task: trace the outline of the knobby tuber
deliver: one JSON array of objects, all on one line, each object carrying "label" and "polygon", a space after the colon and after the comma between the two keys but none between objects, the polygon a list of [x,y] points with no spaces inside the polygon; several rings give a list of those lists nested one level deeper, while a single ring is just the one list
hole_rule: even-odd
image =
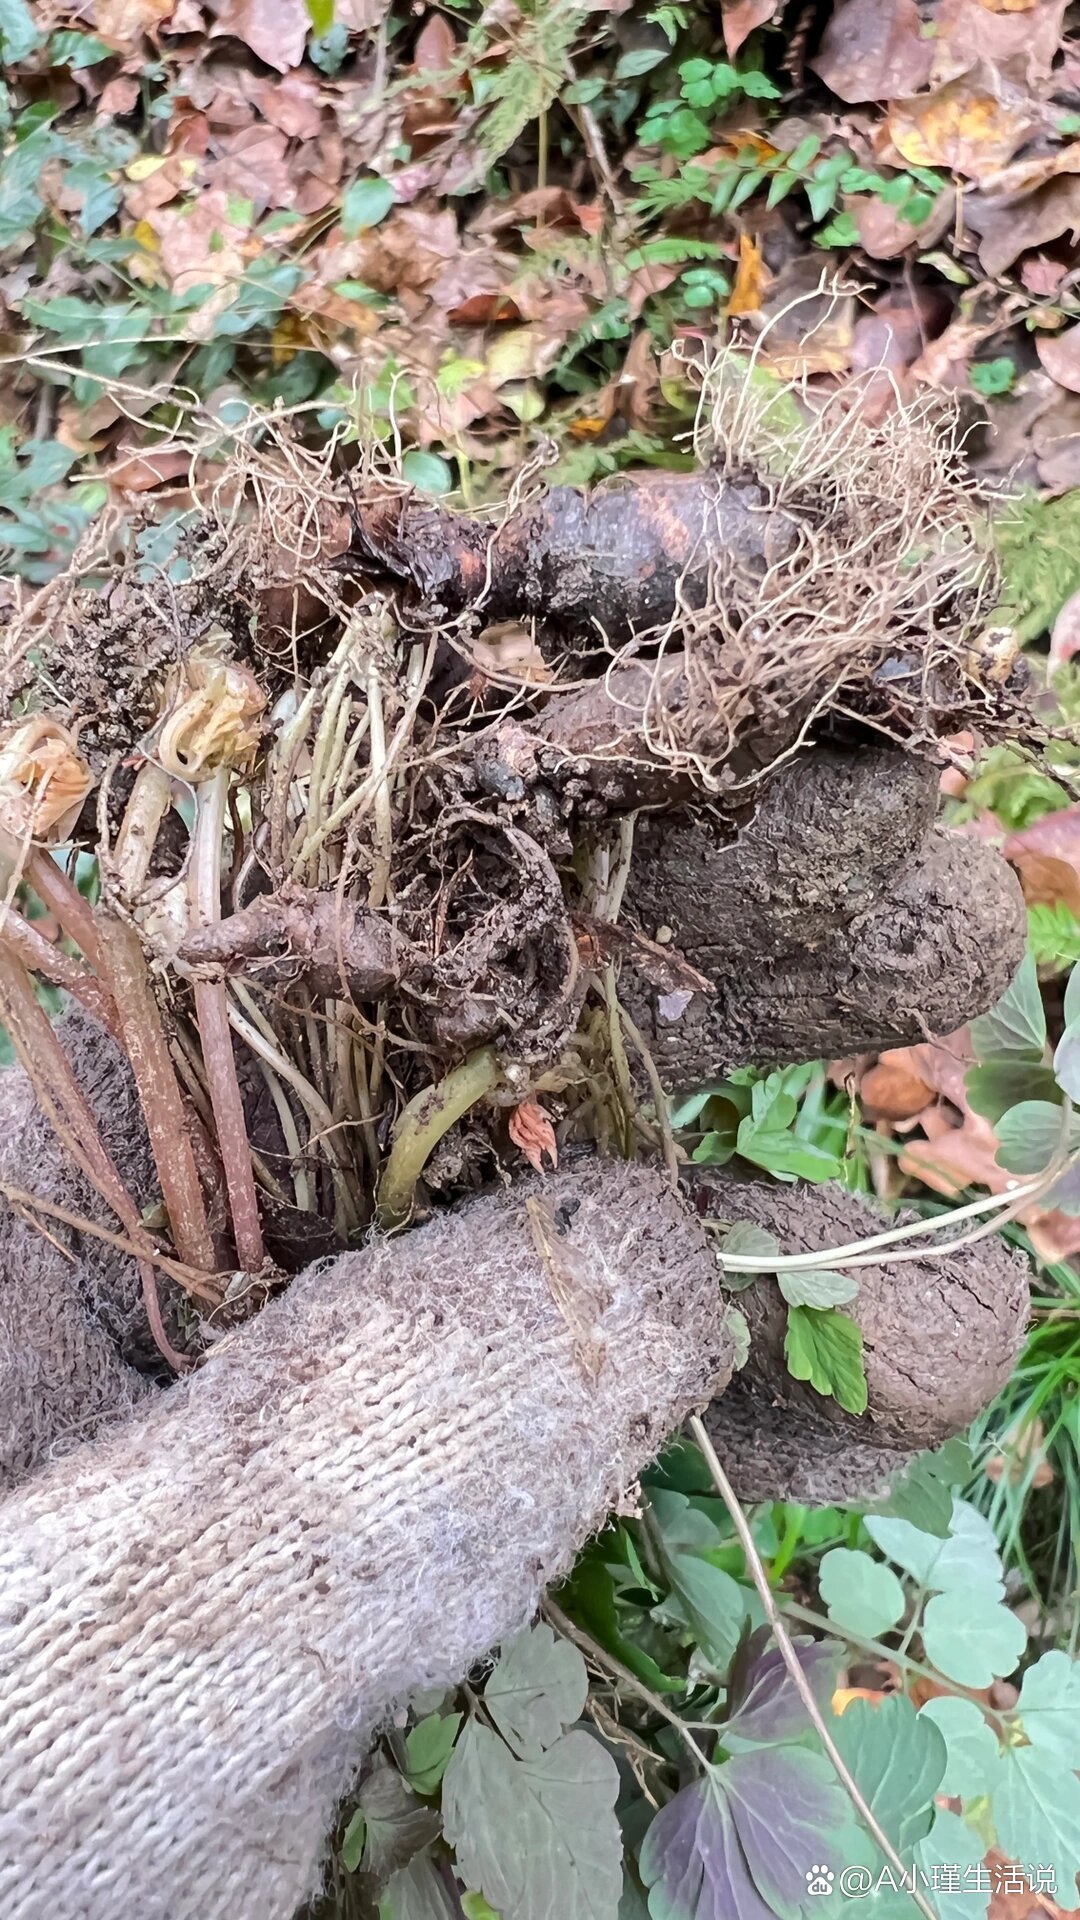
[{"label": "knobby tuber", "polygon": [[[745,1500],[775,1499],[778,1484],[794,1500],[822,1503],[869,1492],[919,1450],[938,1446],[951,1435],[965,1430],[1008,1378],[1019,1354],[1026,1320],[1028,1288],[1026,1261],[995,1236],[951,1254],[890,1264],[887,1252],[879,1265],[858,1270],[859,1293],[845,1310],[861,1328],[869,1405],[864,1416],[851,1415],[789,1374],[783,1363],[787,1305],[772,1279],[741,1289],[736,1298],[751,1330],[750,1358],[721,1400],[712,1406],[707,1420],[734,1486]],[[746,1180],[727,1170],[701,1168],[694,1175],[695,1203],[706,1216],[728,1222],[749,1219],[774,1233],[784,1254],[821,1252],[821,1265],[828,1267],[828,1249],[880,1232],[883,1219],[872,1207],[832,1186],[815,1189],[811,1202],[801,1189]]]},{"label": "knobby tuber", "polygon": [[[919,773],[872,752],[832,764],[820,752],[770,786],[754,820],[726,842],[700,814],[639,821],[623,911],[648,936],[668,926],[689,963],[716,983],[716,992],[671,996],[627,977],[623,996],[669,1087],[693,1087],[750,1059],[774,1064],[901,1044],[952,1031],[998,999],[1021,961],[1027,936],[1023,896],[1012,870],[990,844],[917,829],[930,815]],[[818,802],[847,787],[847,806],[833,815]]]},{"label": "knobby tuber", "polygon": [[767,488],[751,480],[726,481],[705,471],[615,481],[588,495],[570,487],[553,487],[502,520],[476,518],[435,505],[413,493],[388,493],[359,502],[350,559],[373,578],[406,583],[425,609],[451,616],[481,610],[486,623],[533,618],[576,647],[620,646],[641,632],[661,627],[681,607],[698,610],[706,604],[720,556],[752,582],[759,581],[772,565],[794,552],[801,532],[792,515],[771,505]]}]

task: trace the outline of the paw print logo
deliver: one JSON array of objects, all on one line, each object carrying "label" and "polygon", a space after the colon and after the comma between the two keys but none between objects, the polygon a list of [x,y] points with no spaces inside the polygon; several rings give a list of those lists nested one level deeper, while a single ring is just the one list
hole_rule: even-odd
[{"label": "paw print logo", "polygon": [[824,1865],[812,1864],[805,1876],[808,1894],[814,1896],[827,1895],[832,1892],[835,1878],[834,1870]]}]

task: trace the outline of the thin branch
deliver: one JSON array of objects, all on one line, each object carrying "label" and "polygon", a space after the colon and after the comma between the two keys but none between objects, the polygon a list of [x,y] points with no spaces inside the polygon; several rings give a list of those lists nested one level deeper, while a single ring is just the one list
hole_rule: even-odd
[{"label": "thin branch", "polygon": [[704,1768],[709,1765],[682,1718],[616,1658],[573,1622],[548,1595],[543,1601],[541,1611],[559,1634],[573,1642],[585,1656],[607,1672],[623,1687],[634,1694],[653,1712],[670,1724],[687,1746],[696,1762]]},{"label": "thin branch", "polygon": [[[700,1417],[694,1414],[687,1424],[707,1463],[715,1485],[729,1513],[767,1617],[780,1655],[824,1748],[848,1796],[887,1861],[900,1875],[902,1885],[907,1886],[909,1871],[873,1813],[834,1740],[794,1648],[745,1517]],[[926,1920],[939,1920],[936,1910],[914,1884],[909,1889],[912,1900]]]}]

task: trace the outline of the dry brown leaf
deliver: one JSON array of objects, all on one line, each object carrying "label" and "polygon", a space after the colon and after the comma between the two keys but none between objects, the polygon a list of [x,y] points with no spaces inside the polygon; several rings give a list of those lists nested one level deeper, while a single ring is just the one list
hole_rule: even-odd
[{"label": "dry brown leaf", "polygon": [[849,104],[884,100],[916,93],[930,78],[934,54],[933,42],[922,36],[921,21],[915,0],[843,0],[829,19],[817,57],[809,63],[831,90]]},{"label": "dry brown leaf", "polygon": [[985,194],[978,212],[980,262],[988,275],[996,277],[1008,269],[1024,251],[1040,247],[1067,234],[1075,241],[1080,232],[1080,179],[1073,170],[1052,178],[1023,198],[1018,205],[1015,190],[1001,196]]},{"label": "dry brown leaf", "polygon": [[553,1167],[558,1167],[558,1152],[554,1128],[548,1113],[534,1100],[526,1100],[511,1112],[508,1125],[510,1137],[537,1172],[542,1171],[545,1153],[549,1158]]},{"label": "dry brown leaf", "polygon": [[148,222],[158,239],[160,265],[174,292],[184,292],[196,285],[209,284],[220,289],[236,282],[242,273],[249,234],[247,226],[230,217],[229,196],[219,189],[204,193],[186,204],[157,207],[148,216]]},{"label": "dry brown leaf", "polygon": [[741,232],[738,243],[738,263],[731,295],[727,305],[727,312],[732,317],[760,312],[765,291],[772,277],[765,263],[760,245],[748,234]]},{"label": "dry brown leaf", "polygon": [[239,39],[267,64],[283,74],[300,65],[312,22],[304,0],[212,0],[216,17],[210,29],[211,38],[226,35]]},{"label": "dry brown leaf", "polygon": [[1080,804],[1045,814],[1026,828],[1009,836],[1003,844],[1003,854],[1018,870],[1027,900],[1050,902],[1063,899],[1073,912],[1080,915]]},{"label": "dry brown leaf", "polygon": [[1080,393],[1080,324],[1055,335],[1039,334],[1036,340],[1036,351],[1043,367],[1057,383],[1075,393]]},{"label": "dry brown leaf", "polygon": [[192,461],[190,450],[163,450],[133,455],[106,471],[104,477],[115,487],[124,492],[143,492],[186,475],[190,472]]},{"label": "dry brown leaf", "polygon": [[1021,10],[1010,4],[989,6],[987,0],[943,0],[935,15],[934,60],[931,81],[935,86],[966,72],[981,58],[997,71],[1031,86],[1045,79],[1050,72],[1059,48],[1066,0],[1029,0]]},{"label": "dry brown leaf", "polygon": [[150,33],[174,12],[176,0],[95,0],[93,24],[98,34],[107,41],[130,45],[138,40],[143,34]]},{"label": "dry brown leaf", "polygon": [[909,165],[947,168],[977,183],[1003,167],[1038,122],[1038,109],[1016,89],[1009,88],[983,63],[929,95],[892,101],[887,122],[891,144]]},{"label": "dry brown leaf", "polygon": [[900,1120],[915,1117],[931,1103],[933,1089],[911,1068],[906,1057],[908,1049],[888,1050],[879,1056],[878,1062],[863,1075],[859,1091],[862,1103],[872,1117]]},{"label": "dry brown leaf", "polygon": [[750,34],[758,27],[768,23],[784,10],[777,0],[721,0],[722,24],[726,50],[730,58],[734,58]]}]

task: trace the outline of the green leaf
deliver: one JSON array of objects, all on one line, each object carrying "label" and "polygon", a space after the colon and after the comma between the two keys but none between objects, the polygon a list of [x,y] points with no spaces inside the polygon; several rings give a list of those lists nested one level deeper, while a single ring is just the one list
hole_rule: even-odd
[{"label": "green leaf", "polygon": [[969,368],[970,383],[975,390],[985,396],[995,396],[1009,392],[1015,384],[1017,373],[1016,363],[1009,356],[999,356],[987,361],[974,364]]},{"label": "green leaf", "polygon": [[926,1605],[923,1618],[922,1637],[927,1657],[943,1674],[965,1686],[976,1688],[987,1686],[995,1679],[1011,1674],[1022,1655],[1027,1642],[1027,1632],[1022,1622],[1002,1604],[976,1591],[955,1590],[933,1595]]},{"label": "green leaf", "polygon": [[971,1449],[965,1441],[955,1437],[936,1452],[927,1450],[917,1455],[893,1481],[886,1499],[875,1510],[882,1515],[904,1519],[921,1533],[943,1541],[949,1536],[953,1509],[953,1487],[964,1483],[970,1476],[972,1465]]},{"label": "green leaf", "polygon": [[1066,1029],[1080,1023],[1080,965],[1072,970],[1066,986],[1063,1001],[1063,1016]]},{"label": "green leaf", "polygon": [[1023,1061],[998,1060],[969,1070],[965,1078],[965,1093],[971,1109],[994,1124],[1012,1107],[1028,1101],[1060,1102],[1060,1090],[1050,1067]]},{"label": "green leaf", "polygon": [[306,9],[315,34],[321,38],[328,34],[334,25],[335,9],[334,0],[305,0]]},{"label": "green leaf", "polygon": [[[730,1575],[707,1559],[692,1553],[675,1553],[666,1558],[673,1593],[706,1658],[720,1672],[725,1672],[736,1651],[747,1612],[747,1593]],[[660,1619],[670,1616],[670,1607],[664,1603],[654,1611]]]},{"label": "green leaf", "polygon": [[838,1178],[842,1171],[842,1162],[836,1156],[787,1130],[795,1113],[794,1103],[783,1097],[770,1107],[764,1125],[751,1114],[740,1123],[737,1138],[737,1150],[742,1157],[783,1179],[804,1178],[815,1182]]},{"label": "green leaf", "polygon": [[458,1920],[458,1907],[430,1857],[420,1856],[391,1876],[378,1903],[379,1920]]},{"label": "green leaf", "polygon": [[357,1809],[351,1817],[342,1840],[339,1857],[346,1870],[354,1873],[359,1869],[365,1845],[367,1826],[366,1818],[362,1810]]},{"label": "green leaf", "polygon": [[461,1895],[460,1903],[466,1920],[501,1920],[501,1918],[489,1904],[481,1893],[468,1892]]},{"label": "green leaf", "polygon": [[463,1715],[456,1713],[443,1717],[436,1713],[423,1718],[409,1733],[406,1739],[407,1777],[410,1785],[421,1795],[430,1795],[437,1789],[448,1763]]},{"label": "green leaf", "polygon": [[69,66],[76,71],[88,68],[112,57],[115,50],[92,34],[74,30],[62,29],[51,33],[48,44],[48,57],[52,66]]},{"label": "green leaf", "polygon": [[616,81],[620,80],[640,77],[649,72],[662,63],[668,56],[668,48],[642,47],[629,50],[621,55],[616,63],[613,76]]},{"label": "green leaf", "polygon": [[29,8],[23,0],[0,0],[0,57],[4,62],[13,65],[22,61],[35,49],[40,37]]},{"label": "green leaf", "polygon": [[848,210],[842,210],[814,235],[814,244],[828,248],[851,248],[859,243],[859,229],[854,217]]},{"label": "green leaf", "polygon": [[725,1258],[750,1257],[757,1259],[771,1259],[780,1255],[779,1241],[767,1230],[752,1222],[736,1221],[731,1227],[720,1244],[720,1259],[724,1285],[730,1291],[738,1291],[754,1284],[760,1276],[752,1272],[728,1271],[724,1266]]},{"label": "green leaf", "polygon": [[1061,1105],[1028,1099],[1004,1113],[996,1124],[998,1143],[996,1162],[1014,1174],[1031,1175],[1043,1172],[1063,1145],[1063,1124],[1067,1124],[1067,1136],[1070,1149],[1080,1145],[1080,1123],[1073,1117],[1067,1121]]},{"label": "green leaf", "polygon": [[849,1275],[826,1269],[810,1269],[787,1272],[780,1268],[777,1277],[782,1295],[790,1306],[807,1306],[821,1309],[844,1305],[856,1297],[859,1283]]},{"label": "green leaf", "polygon": [[[381,1880],[408,1862],[437,1836],[439,1829],[438,1815],[418,1800],[395,1769],[379,1763],[357,1792],[358,1810],[365,1822],[360,1863],[363,1870]],[[358,1823],[355,1815],[348,1832]]]},{"label": "green leaf", "polygon": [[835,1309],[823,1311],[811,1307],[797,1306],[788,1309],[785,1357],[788,1369],[794,1378],[807,1381],[822,1395],[835,1397],[840,1406],[855,1415],[864,1412],[867,1405],[867,1388],[862,1356],[862,1334],[855,1322]]},{"label": "green leaf", "polygon": [[588,1676],[583,1656],[569,1640],[557,1639],[550,1626],[541,1622],[518,1637],[504,1649],[484,1688],[484,1704],[505,1740],[519,1758],[533,1758],[552,1745],[582,1714],[588,1692]]},{"label": "green leaf", "polygon": [[341,227],[345,238],[350,239],[369,229],[376,227],[386,216],[395,202],[395,193],[391,183],[377,176],[370,176],[352,182],[343,195],[341,210]]},{"label": "green leaf", "polygon": [[577,1729],[565,1735],[535,1761],[516,1761],[496,1734],[473,1719],[457,1743],[443,1782],[443,1819],[446,1838],[454,1848],[461,1878],[486,1898],[505,1920],[605,1920],[615,1920],[622,1885],[622,1840],[614,1809],[620,1778],[613,1758],[588,1734]]},{"label": "green leaf", "polygon": [[[979,1875],[984,1872],[985,1840],[953,1812],[938,1808],[929,1834],[915,1845],[914,1857],[931,1890],[930,1899],[941,1920],[976,1920],[987,1911],[988,1894],[972,1893],[980,1884]],[[907,1914],[913,1919],[914,1909],[907,1903]]]},{"label": "green leaf", "polygon": [[1062,1651],[1054,1650],[1043,1655],[1024,1675],[1016,1710],[1030,1744],[1071,1770],[1080,1769],[1080,1663]]},{"label": "green leaf", "polygon": [[902,1617],[905,1605],[904,1591],[895,1573],[863,1552],[836,1547],[824,1555],[819,1566],[819,1587],[831,1621],[859,1635],[875,1638],[895,1625]]},{"label": "green leaf", "polygon": [[1066,1029],[1054,1054],[1054,1071],[1058,1084],[1071,1099],[1080,1102],[1080,1021],[1073,1021]]},{"label": "green leaf", "polygon": [[1080,1779],[1035,1747],[1011,1747],[1003,1755],[1002,1777],[993,1795],[992,1810],[999,1844],[1008,1857],[1053,1868],[1055,1874],[1057,1903],[1071,1912],[1077,1904],[1076,1875],[1080,1865]]},{"label": "green leaf", "polygon": [[919,1711],[920,1720],[929,1719],[936,1725],[944,1740],[947,1752],[946,1767],[938,1789],[943,1795],[971,1799],[991,1792],[1000,1774],[1001,1761],[999,1743],[976,1703],[954,1696],[944,1696],[927,1701]]},{"label": "green leaf", "polygon": [[831,1728],[836,1744],[877,1819],[898,1850],[904,1853],[928,1833],[933,1819],[934,1802],[947,1762],[946,1743],[939,1729],[916,1712],[911,1702],[903,1695],[889,1695],[876,1706],[862,1700],[853,1700]]},{"label": "green leaf", "polygon": [[868,1514],[864,1522],[871,1537],[885,1555],[910,1575],[920,1585],[934,1591],[977,1591],[998,1600],[1004,1593],[1001,1561],[993,1528],[988,1520],[968,1503],[954,1497],[950,1535],[944,1540],[921,1531],[907,1520]]},{"label": "green leaf", "polygon": [[453,486],[453,474],[447,461],[437,454],[413,448],[406,452],[402,461],[402,474],[405,480],[420,491],[435,495],[442,495],[451,491]]},{"label": "green leaf", "polygon": [[989,1013],[973,1021],[970,1028],[972,1045],[980,1064],[1003,1059],[1028,1061],[1036,1065],[1042,1064],[1046,1037],[1046,1020],[1034,961],[1030,953],[1026,953],[1021,965],[1005,993]]}]

